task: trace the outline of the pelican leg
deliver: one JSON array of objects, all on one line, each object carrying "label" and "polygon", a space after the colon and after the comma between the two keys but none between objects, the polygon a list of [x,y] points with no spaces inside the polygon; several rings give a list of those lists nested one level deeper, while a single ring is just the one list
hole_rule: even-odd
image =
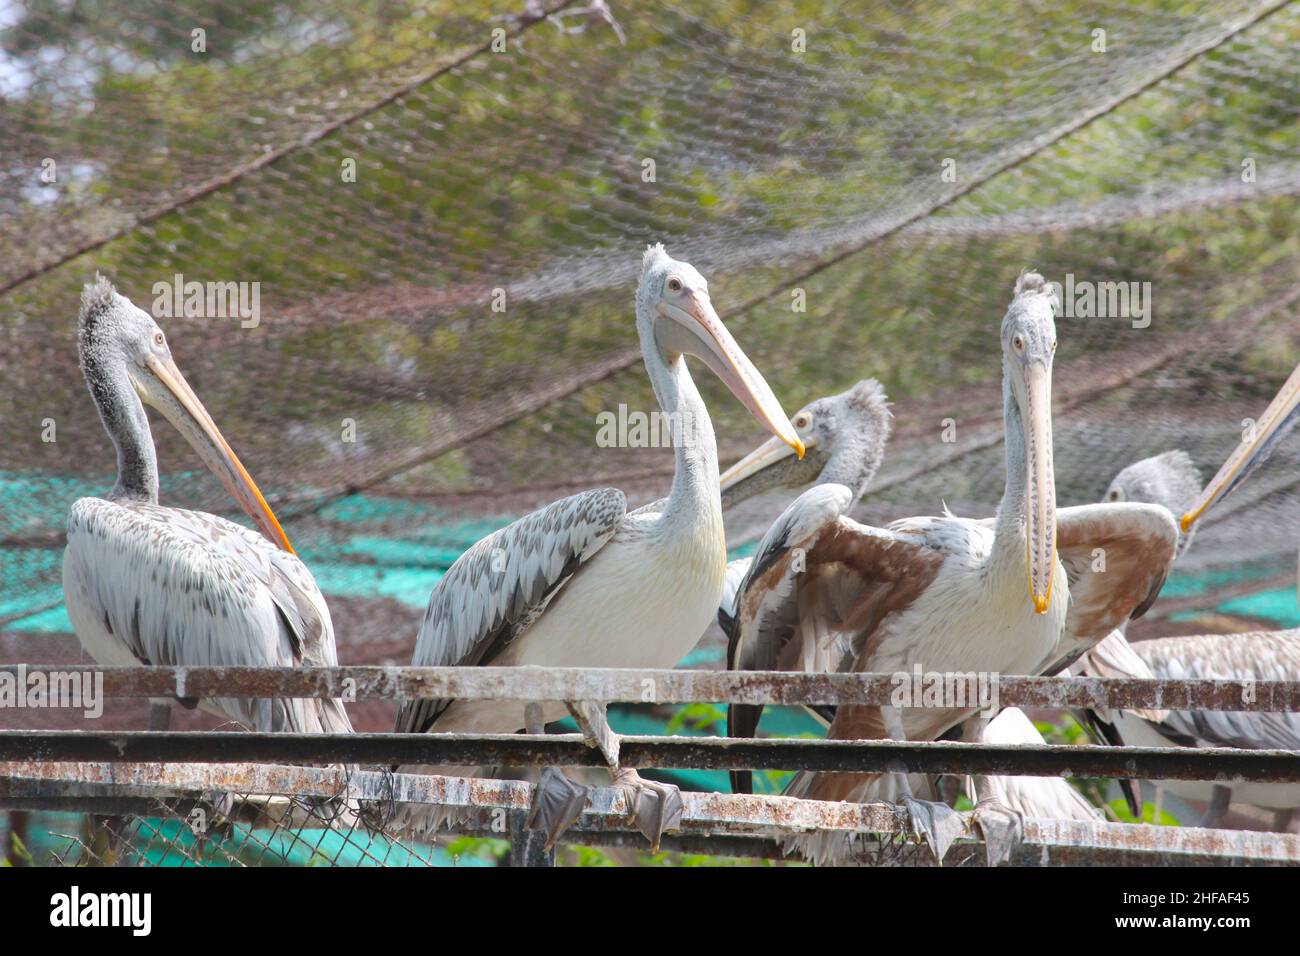
[{"label": "pelican leg", "polygon": [[[967,789],[976,802],[970,818],[974,828],[984,841],[987,865],[991,867],[1009,862],[1024,841],[1024,814],[1007,806],[1002,799],[1003,791],[987,774],[967,777]],[[991,718],[983,716],[969,718],[963,727],[961,739],[970,742],[981,740]]]},{"label": "pelican leg", "polygon": [[1226,813],[1231,802],[1232,793],[1231,788],[1217,783],[1213,788],[1211,800],[1199,823],[1200,827],[1211,828],[1217,827]]},{"label": "pelican leg", "polygon": [[[966,825],[960,814],[944,803],[919,800],[915,798],[905,771],[893,771],[902,806],[906,809],[913,835],[922,840],[929,846],[937,861],[941,865],[952,842],[965,833]],[[891,707],[882,707],[881,711],[885,729],[888,739],[903,741],[907,739],[903,728],[901,710]]]},{"label": "pelican leg", "polygon": [[[533,802],[525,823],[527,829],[544,831],[547,837],[544,850],[549,852],[561,835],[576,822],[590,802],[588,788],[571,780],[556,767],[548,767],[543,772],[535,790]],[[525,730],[531,734],[545,733],[540,704],[530,703],[525,707]]]},{"label": "pelican leg", "polygon": [[633,768],[614,768],[613,773],[613,788],[626,791],[631,809],[629,820],[633,822],[650,843],[652,852],[657,854],[662,835],[665,831],[680,828],[684,807],[678,786],[644,779]]},{"label": "pelican leg", "polygon": [[626,792],[631,810],[629,818],[651,843],[653,852],[657,852],[662,835],[666,830],[679,828],[684,807],[678,787],[641,778],[634,769],[619,767],[619,735],[613,732],[608,723],[605,705],[585,701],[571,702],[565,704],[582,731],[589,745],[600,749],[612,774],[614,787]]},{"label": "pelican leg", "polygon": [[978,801],[972,813],[972,822],[985,843],[987,865],[991,867],[1009,862],[1024,842],[1024,818],[1022,813],[1005,805],[996,797],[987,797]]}]

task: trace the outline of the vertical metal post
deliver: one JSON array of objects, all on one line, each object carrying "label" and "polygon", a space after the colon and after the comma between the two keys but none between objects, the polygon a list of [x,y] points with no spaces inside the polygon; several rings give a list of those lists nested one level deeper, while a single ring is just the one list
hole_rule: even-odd
[{"label": "vertical metal post", "polygon": [[549,850],[545,849],[546,833],[540,830],[530,830],[526,828],[527,811],[518,810],[509,812],[509,832],[510,840],[509,867],[553,867],[555,863],[555,852],[553,848]]}]

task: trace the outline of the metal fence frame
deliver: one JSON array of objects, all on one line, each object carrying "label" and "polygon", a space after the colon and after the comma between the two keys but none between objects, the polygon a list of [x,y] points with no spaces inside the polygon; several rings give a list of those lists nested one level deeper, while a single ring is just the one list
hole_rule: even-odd
[{"label": "metal fence frame", "polygon": [[[293,764],[547,766],[604,766],[612,744],[622,765],[638,768],[762,769],[1016,774],[1172,779],[1300,781],[1300,752],[1217,749],[990,745],[953,742],[846,741],[623,736],[601,739],[588,734],[524,735],[426,734],[305,735],[226,732],[0,732],[0,807],[11,809],[72,809],[95,814],[138,814],[169,801],[211,801],[222,795],[271,795],[430,804],[478,812],[479,821],[460,830],[526,841],[521,823],[533,796],[531,783]],[[886,704],[897,683],[892,675],[513,667],[135,668],[2,665],[0,679],[31,681],[77,672],[101,676],[104,696],[142,698],[229,696],[504,699],[526,701],[579,701],[602,710],[609,703]],[[923,862],[887,852],[907,841],[907,819],[902,810],[887,804],[824,803],[777,796],[687,792],[681,831],[665,839],[664,850],[781,859],[779,838],[813,830],[835,830],[863,838],[865,862]],[[1031,818],[1016,863],[1300,863],[1300,835]],[[1300,709],[1300,682],[1016,677],[998,678],[999,703],[1033,707],[1147,708],[1276,711]],[[590,808],[564,841],[600,846],[645,846],[629,825],[625,793],[612,788],[593,788]],[[952,852],[965,862],[978,862],[974,835]]]}]

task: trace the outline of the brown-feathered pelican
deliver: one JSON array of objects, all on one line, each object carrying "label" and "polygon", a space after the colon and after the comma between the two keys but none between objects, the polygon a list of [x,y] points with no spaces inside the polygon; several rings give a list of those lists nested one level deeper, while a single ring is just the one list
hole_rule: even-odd
[{"label": "brown-feathered pelican", "polygon": [[[771,621],[792,620],[815,637],[817,647],[850,646],[854,670],[900,674],[1038,673],[1056,659],[1076,656],[1154,598],[1171,559],[1177,532],[1171,514],[1159,506],[1118,504],[1056,509],[1051,442],[1051,368],[1056,345],[1053,294],[1041,275],[1021,275],[1001,328],[1007,485],[995,520],[979,522],[948,515],[902,520],[885,529],[864,526],[842,514],[851,491],[825,484],[805,492],[770,528],[740,589],[736,623],[741,648],[779,631]],[[786,793],[820,800],[902,800],[912,812],[913,825],[941,855],[954,829],[950,809],[914,800],[903,774],[800,773]],[[838,707],[828,735],[839,739],[935,739],[980,708],[950,702],[938,707]],[[817,860],[838,860],[850,845],[842,833],[795,837],[791,842]],[[1105,573],[1099,573],[1096,549],[1105,549]],[[755,651],[756,659],[772,658],[771,652]]]},{"label": "brown-feathered pelican", "polygon": [[[118,455],[117,481],[107,498],[84,498],[74,502],[68,518],[63,580],[68,613],[83,648],[101,665],[186,665],[333,666],[337,661],[331,619],[322,595],[258,489],[175,364],[164,335],[152,318],[118,293],[106,279],[99,277],[83,291],[79,321],[79,359],[90,393]],[[158,468],[145,403],[162,413],[183,435],[266,537],[212,514],[160,506]],[[260,731],[349,733],[353,730],[340,700],[219,698],[196,702],[207,711]]]},{"label": "brown-feathered pelican", "polygon": [[[714,434],[707,411],[685,363],[687,354],[699,358],[719,377],[763,425],[802,456],[804,446],[766,383],[720,321],[711,303],[705,279],[690,264],[671,259],[660,244],[646,250],[636,299],[636,323],[645,365],[661,410],[679,424],[675,437],[676,468],[669,497],[628,514],[623,493],[615,489],[594,490],[555,502],[484,538],[459,558],[433,591],[413,656],[414,665],[476,664],[662,668],[675,666],[695,645],[715,613],[723,590],[726,556]],[[426,700],[405,703],[397,719],[398,732],[533,732],[566,714],[566,704],[546,704],[528,720],[520,702]],[[681,810],[677,789],[642,779],[632,770],[613,767],[616,785],[629,791],[637,824],[654,844]],[[539,786],[532,820],[553,841],[583,810],[586,789],[549,770]],[[418,830],[434,827],[446,816],[407,806],[401,809],[404,824]],[[424,768],[471,775],[477,768]]]}]

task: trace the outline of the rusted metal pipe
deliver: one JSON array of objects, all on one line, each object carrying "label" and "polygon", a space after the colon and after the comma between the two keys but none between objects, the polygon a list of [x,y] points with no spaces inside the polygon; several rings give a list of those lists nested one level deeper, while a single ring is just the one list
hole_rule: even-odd
[{"label": "rusted metal pipe", "polygon": [[[357,666],[321,668],[201,667],[73,667],[0,664],[0,681],[9,673],[15,681],[75,673],[103,673],[103,693],[109,697],[341,697],[346,700],[437,698],[666,703],[703,702],[794,705],[895,704],[901,680],[913,680],[915,675],[630,669],[517,667],[401,667]],[[1034,677],[995,675],[997,702],[1021,707],[1262,711],[1300,711],[1300,681],[1156,680],[1090,677]],[[975,675],[936,675],[941,679]]]},{"label": "rusted metal pipe", "polygon": [[[102,799],[102,806],[126,806],[125,801],[152,800],[152,814],[165,814],[164,799],[202,799],[213,793],[288,794],[378,802],[418,802],[479,809],[487,820],[494,810],[519,811],[531,804],[533,786],[519,781],[397,774],[329,768],[256,765],[86,763],[74,765],[23,762],[0,764],[0,801],[33,807],[45,798],[87,809]],[[1025,822],[1025,844],[1016,862],[1029,865],[1112,862],[1170,865],[1225,862],[1300,863],[1300,835],[1028,818]],[[887,804],[828,803],[773,796],[684,793],[683,830],[665,837],[664,847],[685,851],[779,858],[783,854],[773,837],[816,829],[887,835],[903,833],[908,825],[904,812]],[[591,808],[565,837],[567,843],[644,847],[644,839],[629,829],[626,795],[609,787],[593,789]],[[969,862],[980,863],[983,855],[968,836],[953,851],[954,855],[966,845]],[[502,832],[472,822],[456,830],[504,837]],[[860,855],[871,860],[869,843]]]},{"label": "rusted metal pipe", "polygon": [[[1248,781],[1300,782],[1300,751],[1028,745],[1013,746],[950,742],[861,741],[624,736],[620,738],[620,763],[639,768],[748,769],[806,769],[818,771],[955,773],[1213,780],[1225,782]],[[86,732],[0,731],[0,760],[89,761],[298,762],[312,764],[540,766],[602,766],[605,758],[579,735],[534,735],[384,734],[324,735],[211,732]]]}]

